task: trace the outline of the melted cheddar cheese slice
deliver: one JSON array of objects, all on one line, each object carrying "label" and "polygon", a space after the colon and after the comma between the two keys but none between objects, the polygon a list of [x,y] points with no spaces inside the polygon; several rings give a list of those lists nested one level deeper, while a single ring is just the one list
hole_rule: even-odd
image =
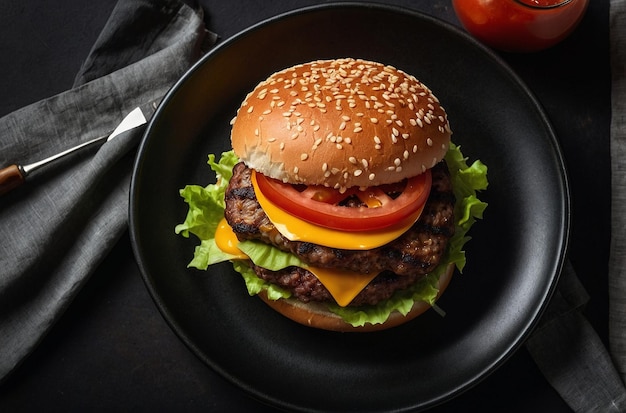
[{"label": "melted cheddar cheese slice", "polygon": [[225,218],[222,218],[219,223],[215,235],[215,242],[218,248],[224,252],[232,255],[239,259],[248,259],[248,256],[237,247],[239,241],[236,235],[232,229],[229,225]]}]

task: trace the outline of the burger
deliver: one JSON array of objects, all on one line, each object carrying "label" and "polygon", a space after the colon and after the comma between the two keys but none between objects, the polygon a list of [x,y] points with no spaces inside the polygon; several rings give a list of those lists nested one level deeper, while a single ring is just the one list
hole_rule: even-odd
[{"label": "burger", "polygon": [[231,151],[223,153],[218,162],[214,154],[209,155],[209,164],[216,173],[218,181],[205,187],[190,185],[180,191],[190,208],[185,221],[175,229],[184,236],[194,233],[201,241],[189,266],[204,269],[217,262],[230,261],[245,280],[249,294],[256,295],[276,311],[300,324],[332,331],[376,331],[406,323],[431,307],[448,285],[455,269],[462,270],[465,260],[463,245],[469,238],[465,235],[476,218],[481,218],[486,205],[475,194],[487,186],[486,167],[478,160],[469,167],[459,148],[450,141],[452,133],[446,112],[431,90],[413,76],[392,66],[360,59],[344,58],[303,63],[277,72],[257,85],[244,99],[231,123]]}]

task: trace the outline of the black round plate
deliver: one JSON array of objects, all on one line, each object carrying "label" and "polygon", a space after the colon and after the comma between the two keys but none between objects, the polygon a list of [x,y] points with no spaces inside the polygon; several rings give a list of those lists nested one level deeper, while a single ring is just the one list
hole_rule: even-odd
[{"label": "black round plate", "polygon": [[[521,345],[541,314],[555,286],[566,249],[569,218],[568,187],[561,154],[552,129],[538,103],[512,71],[495,56],[456,28],[423,14],[392,7],[345,3],[301,9],[263,22],[222,43],[189,70],[165,98],[148,127],[137,158],[131,189],[130,224],[134,250],[148,289],[171,327],[201,360],[254,397],[281,408],[314,411],[369,411],[423,409],[447,400],[472,386],[499,366]],[[471,231],[472,240],[466,245],[468,263],[463,274],[456,276],[438,304],[448,313],[443,318],[432,310],[404,326],[377,333],[341,334],[307,328],[280,316],[255,297],[248,296],[242,280],[227,263],[210,267],[206,272],[186,268],[198,240],[175,236],[174,227],[185,219],[187,207],[177,192],[187,184],[207,185],[215,180],[206,163],[208,154],[229,150],[229,122],[248,91],[276,70],[311,60],[338,57],[358,57],[388,63],[415,75],[435,92],[448,112],[454,140],[471,160],[479,158],[489,166],[490,186],[481,197],[489,203],[485,216]]]}]

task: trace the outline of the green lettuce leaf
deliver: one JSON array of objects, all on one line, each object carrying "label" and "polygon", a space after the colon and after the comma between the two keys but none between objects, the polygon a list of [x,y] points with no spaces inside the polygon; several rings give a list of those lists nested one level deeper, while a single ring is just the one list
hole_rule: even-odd
[{"label": "green lettuce leaf", "polygon": [[247,255],[254,263],[272,271],[277,271],[292,266],[304,267],[306,264],[296,256],[265,243],[252,241],[245,241],[238,244],[239,249]]},{"label": "green lettuce leaf", "polygon": [[[329,305],[329,309],[354,326],[383,323],[394,310],[406,315],[417,301],[423,301],[434,305],[438,293],[437,282],[450,263],[454,263],[461,273],[466,263],[464,245],[471,239],[467,233],[476,220],[482,218],[487,205],[477,197],[477,192],[488,188],[487,167],[479,161],[475,161],[470,166],[458,146],[452,144],[445,158],[448,165],[457,202],[455,206],[456,229],[443,260],[436,269],[409,289],[397,293],[390,299],[377,305],[354,308]],[[224,193],[232,174],[232,167],[239,161],[231,150],[222,154],[219,162],[215,162],[215,157],[209,154],[209,165],[218,177],[218,183],[206,187],[188,186],[181,191],[181,195],[189,205],[189,211],[184,222],[176,226],[175,231],[183,236],[188,237],[190,233],[198,237],[201,242],[194,252],[194,257],[188,266],[203,269],[214,263],[231,260],[235,270],[241,274],[245,281],[249,294],[254,295],[265,290],[271,299],[286,298],[290,296],[289,292],[259,279],[245,263],[228,254],[224,253],[215,246],[215,230],[224,213]],[[239,248],[257,265],[275,271],[291,266],[304,266],[303,262],[295,256],[263,243],[254,241],[246,241],[239,244]]]},{"label": "green lettuce leaf", "polygon": [[188,205],[188,213],[183,223],[176,225],[174,232],[188,238],[191,233],[200,240],[201,244],[195,248],[193,260],[189,263],[189,267],[206,270],[209,265],[233,259],[232,255],[225,253],[215,245],[215,234],[218,224],[224,216],[225,201],[224,196],[229,180],[232,176],[232,169],[239,160],[232,151],[223,153],[217,164],[213,154],[209,155],[208,163],[216,174],[217,183],[204,187],[197,185],[188,185],[180,191],[180,195]]}]

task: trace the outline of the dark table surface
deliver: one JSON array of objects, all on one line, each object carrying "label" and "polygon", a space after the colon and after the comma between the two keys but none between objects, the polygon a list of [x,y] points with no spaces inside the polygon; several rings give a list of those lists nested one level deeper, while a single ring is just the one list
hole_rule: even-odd
[{"label": "dark table surface", "polygon": [[[162,317],[144,285],[132,253],[129,236],[125,234],[41,345],[0,388],[0,411],[83,411],[87,410],[216,411],[272,411],[227,382],[199,361],[172,332]],[[609,151],[610,91],[609,0],[593,0],[578,30],[562,44],[545,52],[521,55],[501,54],[541,102],[554,126],[563,149],[571,181],[572,209],[570,260],[591,297],[586,314],[603,339],[607,338],[607,265],[610,236],[610,155]],[[0,116],[71,87],[74,76],[114,7],[116,0],[82,1],[4,0],[0,5]],[[502,366],[483,381],[448,403],[434,408],[435,412],[479,411],[538,412],[566,412],[570,410],[543,377],[523,346]],[[204,0],[200,2],[206,13],[206,26],[224,39],[251,25],[279,13],[318,2],[293,0],[277,2]],[[422,11],[458,25],[450,0],[384,1]]]}]

